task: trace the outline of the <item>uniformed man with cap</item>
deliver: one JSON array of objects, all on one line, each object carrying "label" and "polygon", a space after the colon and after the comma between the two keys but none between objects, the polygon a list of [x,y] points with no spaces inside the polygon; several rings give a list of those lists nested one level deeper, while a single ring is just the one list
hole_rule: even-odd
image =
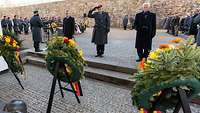
[{"label": "uniformed man with cap", "polygon": [[[95,23],[93,32],[92,43],[96,44],[97,54],[95,57],[103,57],[105,46],[106,43],[107,45],[108,39],[107,41],[108,34],[110,30],[110,18],[108,13],[103,11],[102,10],[102,5],[98,5],[100,6],[95,7],[91,10],[89,11],[88,16],[89,18],[93,18],[95,19]],[[97,10],[97,12],[95,12],[93,11]]]},{"label": "uniformed man with cap", "polygon": [[43,24],[40,18],[38,11],[34,11],[33,14],[34,12],[34,16],[31,18],[30,23],[32,34],[34,44],[35,52],[40,52],[43,50],[40,50],[40,46],[39,45],[42,40],[42,33],[41,29],[43,26]]}]

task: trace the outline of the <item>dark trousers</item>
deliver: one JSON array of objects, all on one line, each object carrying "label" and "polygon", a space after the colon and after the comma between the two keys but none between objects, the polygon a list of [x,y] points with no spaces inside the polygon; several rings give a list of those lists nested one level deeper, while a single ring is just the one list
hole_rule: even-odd
[{"label": "dark trousers", "polygon": [[106,45],[96,45],[97,53],[97,55],[103,55],[104,54],[105,46]]},{"label": "dark trousers", "polygon": [[150,50],[149,49],[145,49],[137,48],[137,52],[140,59],[145,58],[147,58],[150,52]]},{"label": "dark trousers", "polygon": [[41,43],[38,41],[34,41],[34,45],[35,51],[40,50],[39,44]]},{"label": "dark trousers", "polygon": [[128,29],[127,28],[127,26],[124,26],[124,30]]}]

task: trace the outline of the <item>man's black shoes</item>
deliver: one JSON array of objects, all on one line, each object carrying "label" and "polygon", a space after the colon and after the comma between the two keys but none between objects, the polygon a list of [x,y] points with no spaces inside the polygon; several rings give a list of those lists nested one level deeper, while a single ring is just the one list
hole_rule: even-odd
[{"label": "man's black shoes", "polygon": [[102,58],[104,56],[102,55],[97,55],[94,57],[98,57]]},{"label": "man's black shoes", "polygon": [[35,50],[35,52],[42,52],[44,50],[37,49],[39,50]]}]

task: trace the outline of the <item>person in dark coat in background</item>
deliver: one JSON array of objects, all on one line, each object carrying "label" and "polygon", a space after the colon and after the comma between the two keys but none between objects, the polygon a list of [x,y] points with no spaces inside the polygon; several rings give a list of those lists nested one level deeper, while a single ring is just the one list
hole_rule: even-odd
[{"label": "person in dark coat in background", "polygon": [[138,52],[139,59],[135,60],[138,62],[142,60],[143,58],[147,58],[151,50],[152,44],[152,39],[156,34],[156,14],[152,13],[149,11],[150,7],[150,3],[144,3],[143,6],[143,11],[140,13],[136,14],[135,23],[135,25],[134,25],[137,32],[136,40],[136,44],[135,47],[137,50],[137,54]]},{"label": "person in dark coat in background", "polygon": [[192,21],[192,17],[190,13],[188,13],[186,18],[184,22],[184,27],[186,36],[187,35],[189,35],[189,33]]},{"label": "person in dark coat in background", "polygon": [[19,22],[19,33],[21,34],[23,32],[24,26],[23,27],[24,22],[22,17],[20,17]]},{"label": "person in dark coat in background", "polygon": [[126,30],[128,25],[128,15],[125,15],[123,19],[123,24],[124,30]]},{"label": "person in dark coat in background", "polygon": [[184,17],[182,17],[180,21],[180,31],[182,31],[182,33],[185,33],[184,24],[184,22],[186,18]]},{"label": "person in dark coat in background", "polygon": [[135,29],[134,28],[134,20],[135,22],[133,15],[130,15],[129,20],[131,26],[131,30]]},{"label": "person in dark coat in background", "polygon": [[67,9],[66,14],[66,16],[63,20],[63,32],[64,36],[70,39],[72,39],[75,31],[75,21],[74,17],[70,16],[69,17],[69,12]]},{"label": "person in dark coat in background", "polygon": [[[103,57],[104,52],[105,48],[105,44],[109,43],[108,42],[107,37],[109,36],[107,36],[110,31],[110,18],[108,13],[103,11],[102,10],[102,5],[100,5],[96,7],[89,11],[88,16],[89,18],[93,18],[95,19],[95,23],[93,31],[92,43],[96,44],[97,55],[94,57]],[[93,11],[97,10],[99,11],[95,12]]]},{"label": "person in dark coat in background", "polygon": [[31,18],[30,23],[32,34],[33,39],[34,43],[35,52],[40,52],[43,50],[40,50],[40,45],[39,45],[42,40],[42,33],[41,29],[43,26],[42,22],[39,15],[38,11],[34,11],[34,16]]},{"label": "person in dark coat in background", "polygon": [[19,20],[17,19],[17,15],[15,15],[13,21],[13,28],[16,35],[18,35],[19,31]]},{"label": "person in dark coat in background", "polygon": [[196,43],[196,39],[198,31],[197,27],[197,23],[194,22],[194,17],[195,19],[198,15],[198,11],[197,9],[194,13],[194,16],[192,16],[192,20],[190,28],[189,35],[194,35],[195,41]]},{"label": "person in dark coat in background", "polygon": [[180,18],[177,14],[177,16],[175,16],[174,21],[174,30],[175,32],[174,31],[175,34],[173,35],[178,36],[180,23]]},{"label": "person in dark coat in background", "polygon": [[5,15],[1,21],[1,25],[3,33],[4,34],[6,33],[4,32],[8,27],[8,23],[6,22],[8,22],[6,17]]},{"label": "person in dark coat in background", "polygon": [[24,33],[27,34],[28,34],[29,30],[29,20],[26,18],[28,17],[24,18],[23,27],[24,25]]},{"label": "person in dark coat in background", "polygon": [[166,20],[164,27],[166,30],[167,28],[167,33],[170,33],[170,25],[171,17],[168,17]]},{"label": "person in dark coat in background", "polygon": [[12,31],[12,29],[13,25],[11,19],[10,21],[10,17],[7,18],[8,25],[8,29],[11,33]]},{"label": "person in dark coat in background", "polygon": [[196,41],[197,44],[195,45],[200,46],[200,13],[193,19],[193,23],[197,24],[198,34],[197,32]]}]

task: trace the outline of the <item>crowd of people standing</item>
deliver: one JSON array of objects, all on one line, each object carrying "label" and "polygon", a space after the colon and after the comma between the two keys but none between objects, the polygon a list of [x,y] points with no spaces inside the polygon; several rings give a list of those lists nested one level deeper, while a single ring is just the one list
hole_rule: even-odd
[{"label": "crowd of people standing", "polygon": [[178,36],[179,33],[182,32],[182,34],[189,35],[194,35],[195,41],[199,47],[200,45],[200,10],[198,9],[197,9],[191,13],[189,13],[185,16],[181,16],[183,17],[177,15],[175,16],[168,17],[164,19],[162,26],[165,29],[167,29],[167,33],[177,36]]},{"label": "crowd of people standing", "polygon": [[27,17],[24,18],[20,17],[19,19],[17,15],[15,15],[13,19],[9,18],[11,17],[3,16],[3,19],[1,21],[1,26],[4,34],[5,29],[6,30],[10,30],[8,31],[13,32],[13,30],[16,35],[21,34],[24,32],[26,34],[28,34],[29,30],[29,21]]}]

